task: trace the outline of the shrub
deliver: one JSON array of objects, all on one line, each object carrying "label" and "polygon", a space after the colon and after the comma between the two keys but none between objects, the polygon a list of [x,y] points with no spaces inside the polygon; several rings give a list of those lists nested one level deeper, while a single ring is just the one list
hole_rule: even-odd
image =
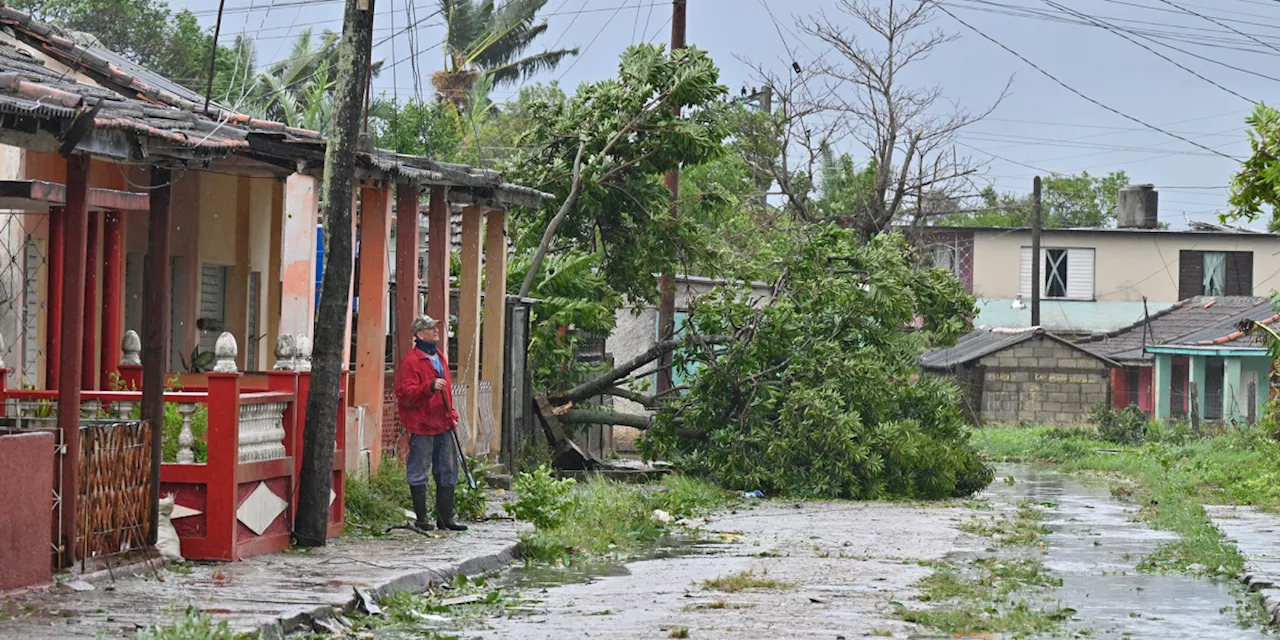
[{"label": "shrub", "polygon": [[[916,269],[910,248],[897,234],[880,235],[863,244],[847,231],[816,227],[785,263],[786,283],[772,304],[757,309],[748,292],[723,289],[697,300],[691,312],[693,331],[705,335],[734,335],[735,341],[712,352],[688,349],[677,359],[710,362],[695,375],[682,405],[667,408],[641,443],[647,458],[669,459],[690,473],[707,476],[730,488],[817,498],[939,498],[969,495],[989,483],[993,474],[970,445],[959,392],[952,382],[918,373],[918,355],[927,346],[952,344],[973,314],[973,301],[949,272]],[[917,322],[920,332],[904,330]]]},{"label": "shrub", "polygon": [[181,617],[170,625],[158,625],[138,632],[137,636],[138,640],[234,640],[235,636],[225,621],[215,624],[210,616],[202,613],[194,606],[190,606]]},{"label": "shrub", "polygon": [[1137,444],[1142,442],[1147,438],[1149,421],[1146,415],[1133,405],[1119,412],[1104,404],[1098,404],[1091,413],[1091,420],[1097,424],[1098,429],[1097,434],[1100,439],[1116,444]]},{"label": "shrub", "polygon": [[505,504],[504,509],[514,518],[532,523],[539,529],[547,529],[557,526],[572,503],[571,491],[575,481],[571,479],[560,480],[553,477],[549,468],[543,464],[532,472],[521,473],[514,481],[513,488],[518,497],[515,502]]},{"label": "shrub", "polygon": [[487,515],[487,504],[488,494],[485,481],[489,474],[490,466],[484,459],[467,457],[467,463],[477,487],[472,488],[467,481],[463,470],[459,468],[459,480],[454,499],[457,514],[463,519],[478,519]]},{"label": "shrub", "polygon": [[[171,463],[176,462],[178,453],[180,449],[179,439],[182,425],[182,417],[178,410],[178,403],[165,403],[164,408],[165,415],[162,438],[162,449],[163,461]],[[208,404],[197,404],[196,409],[192,415],[192,431],[195,441],[192,447],[196,463],[202,463],[207,462],[207,453],[208,447],[206,439],[208,427]],[[140,406],[134,409],[140,415]]]}]

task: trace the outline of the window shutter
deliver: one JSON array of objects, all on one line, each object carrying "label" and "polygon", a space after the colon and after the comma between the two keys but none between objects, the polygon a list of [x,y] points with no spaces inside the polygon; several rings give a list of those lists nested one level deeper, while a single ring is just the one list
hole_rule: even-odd
[{"label": "window shutter", "polygon": [[1031,252],[1031,247],[1022,247],[1021,251],[1020,268],[1020,279],[1019,292],[1025,301],[1029,301],[1032,295],[1031,280],[1032,273]]},{"label": "window shutter", "polygon": [[1229,296],[1253,296],[1253,257],[1252,252],[1227,252],[1226,257],[1226,280],[1225,293]]},{"label": "window shutter", "polygon": [[1179,254],[1179,287],[1178,296],[1181,301],[1203,294],[1203,251],[1183,250]]},{"label": "window shutter", "polygon": [[1094,300],[1094,292],[1095,249],[1069,249],[1067,259],[1067,272],[1068,276],[1067,289],[1067,298],[1075,300]]},{"label": "window shutter", "polygon": [[225,314],[226,278],[227,268],[222,266],[203,264],[201,274],[201,285],[199,319],[210,321],[218,328],[200,330],[199,339],[199,344],[201,351],[214,351],[217,340],[224,328]]}]

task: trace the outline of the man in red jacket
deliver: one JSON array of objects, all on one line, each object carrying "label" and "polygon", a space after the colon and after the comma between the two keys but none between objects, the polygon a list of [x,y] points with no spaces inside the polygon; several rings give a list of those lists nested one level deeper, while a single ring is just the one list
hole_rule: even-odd
[{"label": "man in red jacket", "polygon": [[451,430],[456,429],[460,415],[454,410],[449,366],[444,354],[438,347],[441,334],[438,322],[427,315],[414,320],[411,326],[416,345],[404,358],[398,370],[395,388],[401,420],[410,436],[407,472],[416,518],[415,527],[425,531],[433,528],[427,517],[426,496],[429,471],[433,473],[436,484],[436,525],[442,530],[464,531],[468,529],[454,520],[454,498],[458,475],[459,456]]}]

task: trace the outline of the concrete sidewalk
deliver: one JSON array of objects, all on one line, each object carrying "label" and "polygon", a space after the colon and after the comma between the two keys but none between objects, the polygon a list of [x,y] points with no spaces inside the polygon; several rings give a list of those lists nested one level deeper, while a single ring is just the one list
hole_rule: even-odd
[{"label": "concrete sidewalk", "polygon": [[310,628],[314,620],[323,620],[353,601],[355,586],[378,595],[394,591],[423,591],[430,585],[452,580],[458,573],[476,574],[501,567],[515,558],[520,526],[508,520],[471,524],[470,532],[435,539],[399,529],[390,539],[334,539],[326,547],[308,552],[277,553],[232,563],[188,564],[191,569],[159,569],[159,582],[150,570],[135,576],[96,582],[94,591],[76,592],[64,586],[19,597],[0,604],[0,639],[21,639],[83,637],[132,638],[140,628],[172,620],[192,604],[240,632],[261,631],[267,639]]}]

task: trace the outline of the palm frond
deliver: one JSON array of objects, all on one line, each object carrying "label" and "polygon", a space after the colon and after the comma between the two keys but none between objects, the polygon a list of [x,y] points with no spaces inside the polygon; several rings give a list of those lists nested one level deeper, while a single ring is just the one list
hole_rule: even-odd
[{"label": "palm frond", "polygon": [[579,51],[577,48],[548,51],[521,59],[500,67],[486,71],[486,75],[493,78],[495,88],[516,82],[522,78],[526,79],[539,72],[554,69],[568,56],[577,55]]},{"label": "palm frond", "polygon": [[545,22],[537,25],[521,24],[501,37],[477,56],[476,64],[482,68],[491,68],[504,65],[521,56],[532,44],[535,39],[547,31],[548,26]]}]

